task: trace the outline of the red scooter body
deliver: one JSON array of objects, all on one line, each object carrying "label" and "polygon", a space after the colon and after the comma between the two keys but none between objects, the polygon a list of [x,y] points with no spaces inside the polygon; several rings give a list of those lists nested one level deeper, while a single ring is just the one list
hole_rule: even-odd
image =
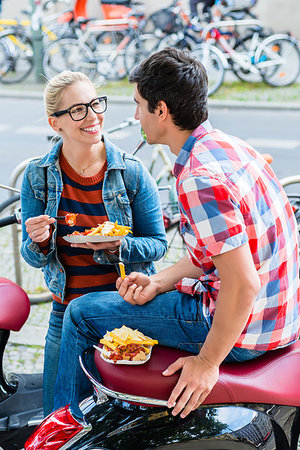
[{"label": "red scooter body", "polygon": [[[165,368],[179,357],[188,355],[188,353],[160,346],[154,347],[151,358],[145,365],[131,366],[109,364],[102,359],[99,352],[95,351],[94,359],[98,374],[92,374],[87,365],[87,357],[93,350],[88,350],[82,355],[81,364],[84,371],[94,386],[95,396],[87,399],[80,404],[85,418],[83,422],[78,421],[71,415],[68,407],[61,409],[49,416],[24,446],[27,450],[40,449],[98,449],[115,450],[160,448],[165,449],[195,449],[232,450],[237,449],[296,450],[300,427],[300,390],[299,386],[300,368],[300,341],[286,348],[270,352],[252,361],[240,363],[225,363],[221,365],[219,381],[203,404],[186,418],[174,417],[166,406],[166,402],[180,374],[167,377],[160,375]],[[64,419],[71,425],[72,437],[69,439],[64,432]],[[53,439],[46,433],[51,430]]]},{"label": "red scooter body", "polygon": [[4,377],[3,366],[3,354],[11,331],[19,331],[27,320],[30,310],[30,303],[27,295],[25,291],[15,283],[4,277],[0,277],[0,448],[5,450],[18,449],[23,448],[25,441],[32,432],[37,424],[41,422],[43,415],[42,380],[42,374],[10,374]]}]

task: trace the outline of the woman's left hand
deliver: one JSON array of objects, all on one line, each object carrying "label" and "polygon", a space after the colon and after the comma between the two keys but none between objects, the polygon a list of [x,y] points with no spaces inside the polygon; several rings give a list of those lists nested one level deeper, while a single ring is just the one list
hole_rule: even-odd
[{"label": "woman's left hand", "polygon": [[107,242],[92,243],[90,242],[77,244],[73,243],[69,245],[71,245],[71,247],[78,248],[90,249],[95,251],[100,250],[107,250],[112,252],[117,250],[119,247],[121,243],[121,241],[110,241],[112,242],[107,241]]}]

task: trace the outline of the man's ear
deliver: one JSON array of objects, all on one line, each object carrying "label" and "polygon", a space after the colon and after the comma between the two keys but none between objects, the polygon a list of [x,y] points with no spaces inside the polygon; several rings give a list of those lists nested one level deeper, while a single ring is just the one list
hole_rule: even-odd
[{"label": "man's ear", "polygon": [[50,126],[51,126],[54,131],[58,133],[60,129],[60,128],[57,122],[57,118],[52,116],[49,116],[48,118],[48,122]]},{"label": "man's ear", "polygon": [[167,116],[169,112],[169,110],[165,102],[161,100],[162,101],[159,101],[157,106],[158,114],[161,119],[165,119]]}]

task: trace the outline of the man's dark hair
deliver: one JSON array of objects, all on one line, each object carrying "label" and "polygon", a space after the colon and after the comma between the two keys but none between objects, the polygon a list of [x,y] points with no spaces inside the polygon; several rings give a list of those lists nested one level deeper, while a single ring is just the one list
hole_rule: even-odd
[{"label": "man's dark hair", "polygon": [[138,66],[134,68],[129,77],[130,83],[136,83],[139,94],[148,102],[148,108],[149,112],[154,113],[159,101],[164,101],[169,109],[172,118],[175,125],[184,130],[193,130],[208,118],[207,99],[207,87],[208,81],[205,69],[201,63],[188,55],[186,52],[173,48],[166,48],[153,54],[141,62]]}]

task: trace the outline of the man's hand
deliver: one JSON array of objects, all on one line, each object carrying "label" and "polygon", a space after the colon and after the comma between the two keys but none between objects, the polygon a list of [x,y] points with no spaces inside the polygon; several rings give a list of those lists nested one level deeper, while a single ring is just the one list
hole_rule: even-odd
[{"label": "man's hand", "polygon": [[181,412],[180,417],[183,418],[187,416],[191,411],[197,409],[210,392],[218,380],[219,374],[219,367],[211,365],[204,359],[200,355],[180,358],[168,367],[162,374],[166,376],[169,376],[181,369],[181,375],[168,400],[168,407],[171,408],[176,403],[172,412],[173,415],[177,415]]},{"label": "man's hand", "polygon": [[118,290],[120,295],[129,303],[135,305],[141,305],[146,303],[152,300],[158,293],[158,288],[155,282],[148,276],[142,273],[136,272],[132,272],[128,277],[127,275],[123,281],[122,278],[118,278],[116,282],[116,286]]}]

